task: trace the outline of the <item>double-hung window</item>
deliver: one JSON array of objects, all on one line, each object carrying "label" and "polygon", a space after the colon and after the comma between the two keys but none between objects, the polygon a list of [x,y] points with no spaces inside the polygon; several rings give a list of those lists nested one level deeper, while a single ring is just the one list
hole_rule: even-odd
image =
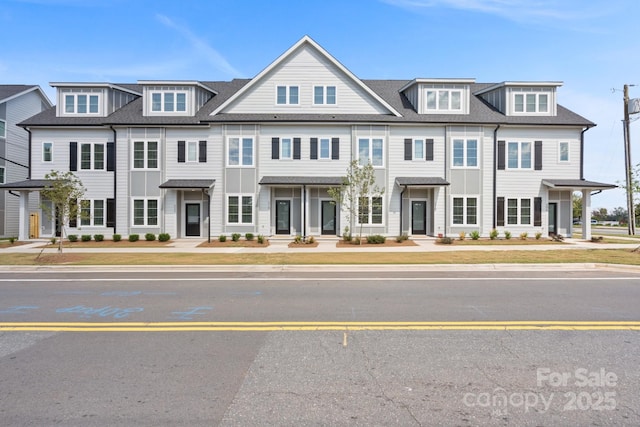
[{"label": "double-hung window", "polygon": [[478,212],[477,197],[453,197],[453,225],[477,225],[477,214]]},{"label": "double-hung window", "polygon": [[181,113],[186,111],[186,92],[176,91],[178,92],[151,92],[151,112],[165,112],[170,113],[177,112]]},{"label": "double-hung window", "polygon": [[91,200],[80,200],[80,224],[83,226],[104,226],[105,222],[105,201],[100,199],[95,199]]},{"label": "double-hung window", "polygon": [[229,195],[227,201],[227,223],[232,224],[245,225],[253,223],[253,195]]},{"label": "double-hung window", "polygon": [[99,106],[100,102],[100,97],[97,93],[93,95],[89,94],[67,94],[64,96],[65,114],[99,114],[100,110]]},{"label": "double-hung window", "polygon": [[358,138],[358,156],[360,165],[364,165],[371,163],[374,167],[383,166],[383,138]]},{"label": "double-hung window", "polygon": [[508,169],[532,169],[532,142],[508,142],[507,151],[508,151],[507,164]]},{"label": "double-hung window", "polygon": [[382,197],[361,197],[358,202],[358,223],[368,225],[381,225],[383,221]]},{"label": "double-hung window", "polygon": [[1,119],[0,120],[0,138],[6,138],[6,121]]},{"label": "double-hung window", "polygon": [[80,143],[80,170],[105,170],[105,144]]},{"label": "double-hung window", "polygon": [[314,105],[336,105],[336,86],[314,86]]},{"label": "double-hung window", "polygon": [[280,159],[291,159],[292,157],[292,138],[282,138],[280,142]]},{"label": "double-hung window", "polygon": [[513,98],[514,102],[514,113],[549,113],[549,93],[515,93]]},{"label": "double-hung window", "polygon": [[426,91],[426,111],[462,111],[462,90],[442,89],[432,89]]},{"label": "double-hung window", "polygon": [[133,226],[158,226],[158,199],[133,199]]},{"label": "double-hung window", "polygon": [[4,166],[0,166],[0,184],[5,184],[6,179],[5,174],[5,168]]},{"label": "double-hung window", "polygon": [[560,142],[559,145],[559,161],[562,162],[569,162],[569,143],[567,142]]},{"label": "double-hung window", "polygon": [[320,138],[319,141],[319,158],[322,159],[330,159],[331,157],[331,139],[329,138]]},{"label": "double-hung window", "polygon": [[51,142],[43,142],[42,145],[42,161],[45,162],[52,162],[52,157],[53,143]]},{"label": "double-hung window", "polygon": [[276,91],[276,104],[281,105],[299,105],[299,86],[277,86]]},{"label": "double-hung window", "polygon": [[531,225],[531,199],[525,198],[521,199],[515,198],[508,198],[507,201],[507,225]]},{"label": "double-hung window", "polygon": [[159,154],[159,145],[158,141],[134,141],[133,146],[133,169],[156,169],[160,166],[158,164]]},{"label": "double-hung window", "polygon": [[228,145],[227,166],[254,166],[254,153],[253,155],[254,141],[252,137],[230,137],[228,140]]},{"label": "double-hung window", "polygon": [[477,139],[453,139],[453,167],[478,167],[478,143]]}]

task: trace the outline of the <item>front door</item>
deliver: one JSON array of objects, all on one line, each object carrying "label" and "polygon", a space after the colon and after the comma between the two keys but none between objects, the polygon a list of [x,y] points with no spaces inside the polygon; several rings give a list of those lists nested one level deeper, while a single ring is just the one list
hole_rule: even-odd
[{"label": "front door", "polygon": [[414,235],[419,234],[426,235],[426,201],[412,201],[412,234]]},{"label": "front door", "polygon": [[200,236],[200,221],[201,223],[200,214],[200,203],[186,203],[186,217],[185,236]]},{"label": "front door", "polygon": [[549,203],[549,217],[548,215],[549,223],[548,227],[549,233],[550,235],[554,235],[557,234],[557,203]]},{"label": "front door", "polygon": [[321,220],[322,224],[321,235],[336,235],[336,208],[335,204],[330,201],[322,201],[321,208]]},{"label": "front door", "polygon": [[276,234],[290,234],[290,200],[276,200]]}]

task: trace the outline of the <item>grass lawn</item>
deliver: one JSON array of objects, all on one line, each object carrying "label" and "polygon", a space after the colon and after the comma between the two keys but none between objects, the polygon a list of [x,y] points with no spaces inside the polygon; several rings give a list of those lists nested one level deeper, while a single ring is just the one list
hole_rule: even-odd
[{"label": "grass lawn", "polygon": [[44,254],[36,261],[37,254],[7,253],[0,258],[0,265],[29,265],[58,264],[81,265],[287,265],[370,264],[491,264],[514,263],[530,264],[535,263],[602,263],[640,265],[640,252],[634,252],[630,249],[555,250],[531,251],[516,249],[506,252],[502,251],[418,252],[405,253],[381,252],[325,253],[321,252],[305,253],[205,254],[183,253],[104,253]]}]

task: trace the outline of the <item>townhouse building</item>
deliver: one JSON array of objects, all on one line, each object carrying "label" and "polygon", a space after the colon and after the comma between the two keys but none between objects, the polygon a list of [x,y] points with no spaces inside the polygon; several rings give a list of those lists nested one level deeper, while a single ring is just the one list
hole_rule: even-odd
[{"label": "townhouse building", "polygon": [[[28,131],[16,125],[24,120],[44,110],[52,107],[51,102],[38,85],[0,85],[0,185],[27,179],[29,175],[29,167],[30,159]],[[9,190],[0,190],[0,237],[17,237],[19,228],[19,196]],[[30,212],[37,210],[38,206],[34,199],[29,208]]]},{"label": "townhouse building", "polygon": [[[479,83],[470,78],[418,78],[411,80],[361,80],[307,35],[253,78],[228,81],[139,81],[135,84],[52,82],[57,91],[57,105],[20,123],[31,134],[31,179],[4,185],[20,194],[26,216],[28,204],[47,183],[44,177],[51,170],[74,171],[87,189],[82,206],[87,216],[68,219],[69,234],[168,233],[173,237],[206,237],[250,232],[267,236],[338,235],[361,224],[351,224],[348,214],[332,202],[327,189],[340,185],[351,161],[373,164],[378,185],[386,190],[380,199],[364,199],[360,221],[366,234],[434,236],[476,231],[487,237],[491,230],[569,235],[573,233],[572,192],[583,193],[583,224],[589,224],[591,194],[615,186],[584,179],[584,133],[596,124],[557,104],[558,81]],[[57,226],[51,218],[42,217],[41,236],[55,235]],[[21,236],[28,235],[28,227],[22,218]],[[589,238],[588,226],[583,237]]]}]

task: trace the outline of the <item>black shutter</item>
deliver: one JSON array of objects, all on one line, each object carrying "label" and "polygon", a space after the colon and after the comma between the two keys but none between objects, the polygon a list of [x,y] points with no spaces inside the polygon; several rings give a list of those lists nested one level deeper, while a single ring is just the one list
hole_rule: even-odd
[{"label": "black shutter", "polygon": [[107,164],[106,162],[107,171],[114,171],[115,169],[115,143],[113,142],[107,142],[107,147],[106,145],[107,153]]},{"label": "black shutter", "polygon": [[301,138],[293,138],[293,159],[297,160],[301,159]]},{"label": "black shutter", "polygon": [[77,142],[70,142],[70,146],[69,159],[70,159],[69,168],[70,171],[77,171]]},{"label": "black shutter", "polygon": [[331,159],[334,160],[339,160],[339,138],[335,137],[336,138],[332,138],[331,143],[332,145],[331,150]]},{"label": "black shutter", "polygon": [[534,200],[534,226],[541,226],[542,224],[542,198],[540,197],[535,197]]},{"label": "black shutter", "polygon": [[279,159],[279,138],[275,137],[273,138],[272,139],[272,159]]},{"label": "black shutter", "polygon": [[404,160],[412,160],[412,152],[413,140],[409,138],[405,138],[407,139],[404,139]]},{"label": "black shutter", "polygon": [[504,217],[505,209],[504,211],[505,198],[503,197],[498,197],[497,199],[496,216],[497,222],[497,226],[504,226],[505,224]]},{"label": "black shutter", "polygon": [[434,159],[434,140],[432,139],[426,139],[425,152],[425,160],[428,161],[433,161]]},{"label": "black shutter", "polygon": [[76,206],[76,215],[70,215],[69,222],[69,228],[73,228],[77,227],[77,215],[79,207],[77,206],[78,202],[78,200],[77,199],[73,199],[69,201],[70,207],[69,211],[73,213],[74,209],[73,206]]},{"label": "black shutter", "polygon": [[207,161],[207,141],[199,141],[199,160],[197,160],[201,163],[206,163]]},{"label": "black shutter", "polygon": [[535,170],[542,170],[542,141],[535,141],[534,145],[535,149],[534,148],[535,166]]},{"label": "black shutter", "polygon": [[106,202],[106,226],[115,228],[116,207],[115,203],[115,199],[107,199]]},{"label": "black shutter", "polygon": [[178,156],[177,161],[180,163],[184,163],[186,159],[185,141],[178,141]]},{"label": "black shutter", "polygon": [[505,141],[498,141],[498,145],[497,150],[498,150],[497,157],[498,155],[497,165],[497,169],[500,170],[505,170]]},{"label": "black shutter", "polygon": [[313,159],[318,159],[318,138],[311,138],[310,141],[310,159],[315,160]]}]

